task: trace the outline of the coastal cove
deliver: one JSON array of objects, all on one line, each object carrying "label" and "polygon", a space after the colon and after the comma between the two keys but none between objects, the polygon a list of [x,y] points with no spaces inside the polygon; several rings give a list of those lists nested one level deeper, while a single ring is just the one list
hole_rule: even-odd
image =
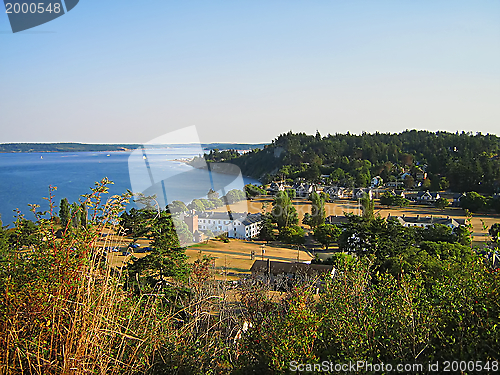
[{"label": "coastal cove", "polygon": [[[15,221],[14,210],[18,209],[29,219],[34,219],[33,215],[29,210],[28,204],[39,204],[42,210],[48,209],[48,202],[42,198],[49,196],[49,186],[56,186],[54,202],[58,205],[61,199],[66,197],[71,202],[78,201],[82,194],[89,193],[95,182],[106,177],[115,184],[109,186],[110,195],[121,194],[131,189],[131,182],[129,170],[129,157],[131,153],[127,151],[104,151],[100,152],[62,152],[0,153],[0,212],[3,225],[10,225]],[[168,148],[168,154],[162,163],[162,167],[171,177],[181,173],[190,172],[191,182],[182,187],[186,194],[186,200],[190,195],[190,188],[196,186],[197,182],[206,179],[207,170],[197,170],[187,164],[185,160],[193,158],[199,149],[187,146],[181,146]],[[219,179],[227,178],[228,188],[237,188],[229,176],[220,175]],[[244,183],[261,184],[255,180],[244,176]],[[162,150],[155,150],[156,155],[161,154]],[[128,208],[134,207],[132,202]]]}]

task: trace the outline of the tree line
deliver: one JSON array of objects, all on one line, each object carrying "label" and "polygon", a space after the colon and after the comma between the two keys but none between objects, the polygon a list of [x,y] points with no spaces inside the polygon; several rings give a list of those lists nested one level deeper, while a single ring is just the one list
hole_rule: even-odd
[{"label": "tree line", "polygon": [[497,136],[489,134],[456,133],[409,130],[399,133],[365,133],[358,135],[348,133],[323,136],[318,132],[314,135],[288,132],[279,136],[262,150],[256,150],[232,159],[231,162],[239,166],[244,174],[261,179],[266,182],[274,178],[294,179],[300,177],[318,181],[322,175],[328,175],[331,182],[350,187],[368,187],[373,176],[381,176],[384,181],[393,181],[401,177],[403,172],[408,172],[411,178],[415,179],[419,171],[427,173],[423,188],[434,190],[450,189],[459,192],[475,191],[486,194],[491,194],[500,190],[500,140]]}]

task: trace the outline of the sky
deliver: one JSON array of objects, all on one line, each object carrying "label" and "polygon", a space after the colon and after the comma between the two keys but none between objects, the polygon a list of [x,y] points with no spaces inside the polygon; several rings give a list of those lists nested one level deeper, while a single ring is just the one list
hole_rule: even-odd
[{"label": "sky", "polygon": [[195,125],[201,142],[229,142],[250,143],[269,142],[278,135],[289,131],[321,134],[375,132],[398,132],[408,129],[467,131],[500,134],[500,2],[496,0],[461,1],[361,0],[298,1],[294,0],[184,1],[160,0],[82,0],[66,15],[33,29],[13,34],[4,9],[0,4],[0,143],[23,142],[144,143],[179,129]]}]

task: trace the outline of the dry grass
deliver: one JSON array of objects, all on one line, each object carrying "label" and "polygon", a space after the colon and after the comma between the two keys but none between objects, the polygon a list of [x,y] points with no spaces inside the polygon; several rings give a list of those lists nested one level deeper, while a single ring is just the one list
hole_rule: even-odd
[{"label": "dry grass", "polygon": [[[249,274],[250,269],[255,260],[266,259],[281,261],[296,262],[298,257],[301,262],[312,260],[313,256],[302,248],[298,251],[296,247],[289,247],[276,242],[268,245],[261,241],[247,241],[231,239],[229,243],[225,243],[215,240],[211,240],[206,243],[197,244],[188,248],[186,252],[193,262],[199,255],[206,255],[215,258],[215,268],[219,271],[217,278],[222,278],[227,276],[229,280],[234,280],[238,278]],[[262,257],[261,245],[265,244],[265,252]],[[252,250],[256,253],[254,260],[250,259]]]},{"label": "dry grass", "polygon": [[[215,257],[215,266],[219,271],[217,275],[217,279],[225,279],[234,280],[239,277],[247,275],[253,262],[250,256],[252,249],[255,253],[255,259],[261,259],[261,241],[246,241],[231,239],[230,243],[226,244],[220,241],[212,241],[191,246],[186,251],[192,262],[198,257],[200,250],[203,254]],[[388,208],[384,206],[377,205],[374,212],[383,217],[404,215],[411,216],[419,215],[424,216],[452,217],[462,219],[466,218],[464,210],[457,208],[450,208],[442,210],[427,206],[412,206],[401,208]],[[488,233],[483,227],[483,222],[488,228],[495,223],[500,223],[500,215],[474,214],[471,221],[474,229],[474,244],[479,245],[488,240]],[[261,197],[256,199],[238,202],[229,207],[235,212],[246,212],[253,213],[262,212],[263,204],[267,205],[265,211],[269,212],[272,208],[272,197]],[[264,259],[287,261],[297,261],[297,249],[276,243],[271,246],[266,246],[266,251]],[[334,203],[326,203],[326,209],[327,215],[344,215],[345,212],[359,214],[360,209],[356,201],[342,200]],[[293,203],[299,213],[299,223],[305,214],[311,212],[311,202],[304,199],[295,199]],[[109,254],[109,262],[114,267],[121,267],[130,260],[130,256],[125,257],[119,252]],[[127,245],[133,239],[117,236],[110,236],[107,240],[111,239],[121,245],[120,250],[126,250]],[[304,261],[309,261],[313,258],[312,254],[301,250],[299,260]],[[336,247],[331,247],[330,251],[318,253],[319,258],[325,259],[333,253]],[[143,247],[149,245],[149,240],[139,238],[138,242]],[[225,211],[227,207],[220,207],[213,211],[221,212]],[[139,258],[146,255],[141,253],[137,253],[133,255]],[[100,242],[101,246],[108,246],[104,242]]]},{"label": "dry grass", "polygon": [[[41,279],[36,287],[20,286],[16,289],[23,294],[4,302],[0,323],[0,374],[129,374],[144,373],[158,366],[169,370],[158,372],[175,374],[177,364],[182,368],[203,368],[205,360],[210,368],[217,368],[219,364],[209,362],[228,347],[223,342],[232,342],[240,324],[236,315],[234,293],[230,294],[225,285],[216,282],[211,274],[195,271],[204,268],[195,263],[194,271],[188,284],[192,290],[191,296],[168,304],[160,291],[136,296],[124,290],[121,276],[100,252],[103,244],[100,240],[90,244],[90,259],[78,268],[75,275],[82,282],[75,283],[76,290],[68,289],[69,281],[59,284],[56,277],[44,284]],[[105,246],[123,246],[123,238],[110,235],[105,242]],[[189,352],[189,347],[199,350],[208,358],[193,357]],[[50,284],[58,285],[50,291]]]},{"label": "dry grass", "polygon": [[[461,219],[467,218],[463,209],[451,207],[443,210],[435,208],[431,206],[417,205],[412,205],[408,207],[398,208],[389,208],[377,204],[375,208],[375,214],[380,214],[381,217],[394,216],[401,216],[404,214],[407,216],[414,216],[418,215],[422,216],[451,217]],[[487,241],[487,231],[483,227],[483,222],[488,228],[495,223],[500,223],[500,215],[490,214],[473,214],[471,222],[473,226],[475,239],[477,241]],[[270,212],[272,208],[272,197],[260,197],[250,201],[243,201],[231,205],[231,209],[236,212],[248,212],[253,213],[262,212],[262,205],[267,204],[266,212]],[[360,208],[357,202],[352,200],[340,200],[333,203],[326,203],[325,207],[327,216],[334,215],[342,216],[345,212],[348,213],[361,214]],[[302,220],[304,213],[311,213],[311,202],[304,199],[295,199],[293,203],[299,215],[299,224]],[[226,207],[220,207],[215,211],[224,211]]]}]

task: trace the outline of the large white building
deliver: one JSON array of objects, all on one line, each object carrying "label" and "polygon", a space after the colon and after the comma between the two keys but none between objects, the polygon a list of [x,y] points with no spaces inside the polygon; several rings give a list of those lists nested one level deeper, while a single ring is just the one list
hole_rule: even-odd
[{"label": "large white building", "polygon": [[403,215],[396,218],[403,226],[408,227],[419,227],[426,228],[434,225],[435,224],[440,224],[445,225],[453,229],[459,226],[466,224],[464,219],[458,219],[449,217],[449,216],[445,218],[441,217],[429,216],[422,216],[418,215],[415,217],[411,217]]},{"label": "large white building", "polygon": [[244,239],[247,240],[257,237],[260,231],[260,224],[262,220],[262,215],[259,213],[254,214],[238,213],[232,213],[230,217],[228,212],[205,212],[201,213],[198,213],[198,229],[202,231],[211,230],[214,234],[226,232],[230,238]]}]

